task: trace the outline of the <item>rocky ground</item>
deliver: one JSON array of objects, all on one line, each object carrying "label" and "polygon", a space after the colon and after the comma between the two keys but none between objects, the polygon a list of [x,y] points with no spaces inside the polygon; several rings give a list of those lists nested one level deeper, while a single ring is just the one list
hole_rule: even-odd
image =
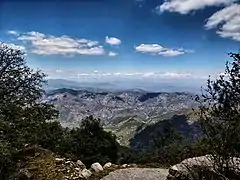
[{"label": "rocky ground", "polygon": [[166,179],[168,175],[168,169],[152,168],[130,168],[128,169],[120,169],[110,173],[109,175],[108,175],[101,179],[103,180],[166,180]]},{"label": "rocky ground", "polygon": [[[169,168],[160,168],[160,165],[152,167],[149,165],[126,164],[120,165],[113,164],[109,162],[104,165],[99,164],[98,162],[94,163],[89,167],[87,167],[79,160],[73,160],[61,157],[55,154],[50,151],[45,149],[38,146],[31,146],[18,153],[19,162],[16,168],[12,173],[7,179],[12,180],[22,179],[25,180],[84,180],[168,180],[182,180],[191,179],[193,172],[204,169],[208,173],[207,176],[216,177],[215,179],[219,178],[217,173],[215,173],[211,159],[209,155],[191,158],[183,160],[182,162],[173,166]],[[234,174],[239,175],[240,170],[240,158],[233,158],[232,164],[230,163],[232,169]],[[193,170],[190,173],[189,168]],[[202,177],[197,179],[203,179]]]},{"label": "rocky ground", "polygon": [[73,160],[61,157],[48,150],[45,149],[38,146],[30,146],[25,149],[19,153],[19,161],[18,166],[13,172],[7,179],[14,180],[18,179],[29,180],[82,180],[86,179],[91,180],[101,180],[99,179],[108,180],[120,179],[129,180],[143,180],[147,179],[152,180],[161,180],[166,179],[168,173],[168,169],[152,168],[142,168],[135,164],[129,164],[117,165],[110,162],[102,165],[97,162],[92,164],[91,167],[87,167],[79,160]]}]

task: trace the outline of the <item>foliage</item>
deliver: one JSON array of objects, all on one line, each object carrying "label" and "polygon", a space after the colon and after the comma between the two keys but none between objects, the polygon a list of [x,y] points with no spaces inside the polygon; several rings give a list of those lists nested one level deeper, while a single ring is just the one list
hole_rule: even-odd
[{"label": "foliage", "polygon": [[181,158],[180,157],[184,150],[184,149],[188,142],[186,138],[179,133],[171,124],[172,123],[161,123],[161,129],[154,134],[154,135],[149,138],[151,138],[150,147],[145,147],[139,148],[140,146],[138,148],[131,151],[127,152],[127,150],[124,150],[123,156],[122,163],[131,163],[133,162],[139,164],[153,164],[151,163],[161,164],[164,166],[168,166],[171,164],[177,163]]},{"label": "foliage", "polygon": [[[230,55],[233,59],[233,63],[227,62],[226,65],[225,73],[215,80],[211,80],[210,77],[207,83],[207,89],[203,92],[201,96],[197,96],[196,100],[201,103],[199,115],[201,128],[203,132],[209,152],[213,155],[216,166],[216,172],[226,179],[228,179],[231,171],[229,164],[229,162],[233,160],[234,157],[240,157],[240,54],[235,54],[231,53]],[[236,166],[235,168],[240,168]]]},{"label": "foliage", "polygon": [[62,145],[63,147],[62,151],[67,154],[71,154],[81,159],[86,165],[90,165],[95,162],[104,163],[109,162],[107,161],[116,162],[118,158],[118,146],[119,146],[116,140],[116,137],[109,132],[104,131],[99,119],[95,119],[91,116],[90,116],[85,119],[83,119],[81,123],[79,128],[71,129],[73,130],[68,131],[67,136],[66,136]]},{"label": "foliage", "polygon": [[38,70],[34,70],[28,67],[25,60],[24,55],[20,50],[14,49],[2,43],[0,46],[0,133],[0,152],[1,174],[4,174],[4,171],[11,161],[12,163],[9,167],[13,167],[13,162],[14,153],[21,149],[27,144],[38,144],[41,137],[44,134],[42,130],[47,120],[55,119],[58,115],[58,113],[52,105],[38,102],[44,92],[42,88],[42,84],[45,83],[45,75]]},{"label": "foliage", "polygon": [[0,143],[0,179],[4,178],[3,177],[4,172],[6,171],[6,167],[7,167],[12,164],[11,163],[12,156],[9,143],[3,140],[1,140]]},{"label": "foliage", "polygon": [[72,156],[80,159],[88,165],[94,162],[98,161],[101,163],[109,161],[115,162],[118,157],[118,144],[115,137],[110,133],[104,131],[99,119],[95,119],[91,116],[82,121],[82,123],[79,128],[70,130],[62,127],[58,122],[52,121],[58,117],[58,112],[53,105],[41,102],[40,99],[44,92],[42,87],[45,82],[45,75],[38,70],[34,70],[28,67],[26,64],[24,53],[19,50],[14,49],[2,43],[0,46],[0,168],[0,175],[6,174],[6,170],[14,169],[16,163],[14,163],[18,155],[26,146],[38,144],[57,153]]}]

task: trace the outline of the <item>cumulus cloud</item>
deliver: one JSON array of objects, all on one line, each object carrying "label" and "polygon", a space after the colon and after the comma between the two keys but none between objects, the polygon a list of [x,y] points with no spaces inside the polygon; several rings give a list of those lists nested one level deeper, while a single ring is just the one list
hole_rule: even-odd
[{"label": "cumulus cloud", "polygon": [[120,45],[121,44],[121,40],[115,37],[110,37],[106,36],[105,41],[107,43],[111,45]]},{"label": "cumulus cloud", "polygon": [[159,52],[163,50],[164,48],[161,46],[157,44],[142,44],[136,47],[135,48],[136,51],[146,53],[154,53],[154,54]]},{"label": "cumulus cloud", "polygon": [[167,57],[171,57],[180,55],[185,54],[190,52],[194,52],[192,51],[185,50],[181,48],[177,49],[174,49],[166,48],[160,45],[156,44],[142,44],[140,45],[135,47],[135,50],[138,52],[145,53],[149,53],[155,55],[161,55]]},{"label": "cumulus cloud", "polygon": [[166,0],[164,3],[156,7],[156,10],[160,12],[164,12],[165,11],[181,13],[182,14],[186,14],[192,11],[203,9],[206,7],[213,6],[218,6],[225,5],[223,6],[229,5],[238,0]]},{"label": "cumulus cloud", "polygon": [[25,51],[25,47],[23,46],[10,43],[3,43],[3,45],[5,45],[13,49],[24,51]]},{"label": "cumulus cloud", "polygon": [[86,39],[79,39],[70,37],[65,35],[61,36],[58,36],[48,35],[38,32],[33,31],[23,34],[19,35],[17,39],[24,42],[25,43],[29,44],[30,50],[33,53],[41,55],[74,55],[78,54],[83,55],[101,55],[105,54],[105,50],[104,50],[103,46],[99,45],[99,42]]},{"label": "cumulus cloud", "polygon": [[113,57],[118,55],[118,54],[112,51],[111,50],[108,54],[108,56],[112,56]]},{"label": "cumulus cloud", "polygon": [[10,30],[6,32],[9,34],[14,35],[18,35],[20,34],[16,31],[14,30]]},{"label": "cumulus cloud", "polygon": [[206,22],[205,27],[208,29],[212,29],[216,28],[217,32],[216,33],[220,36],[224,38],[229,38],[238,41],[240,41],[240,4],[234,3],[240,1],[238,0],[166,0],[165,2],[155,8],[159,12],[169,11],[170,12],[176,12],[182,14],[187,14],[192,11],[195,11],[200,9],[204,9],[205,7],[216,6],[224,6],[224,8],[215,13],[210,17],[207,20],[207,24]]},{"label": "cumulus cloud", "polygon": [[233,4],[230,6],[226,7],[223,9],[215,13],[209,18],[208,19],[206,24],[205,25],[206,28],[209,29],[217,28],[217,34],[224,38],[230,38],[237,41],[240,41],[240,4]]}]

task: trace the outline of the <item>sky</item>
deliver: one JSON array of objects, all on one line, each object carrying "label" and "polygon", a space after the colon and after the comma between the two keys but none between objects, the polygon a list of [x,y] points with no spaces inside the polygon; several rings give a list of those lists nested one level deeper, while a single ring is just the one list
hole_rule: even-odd
[{"label": "sky", "polygon": [[240,48],[240,2],[236,0],[114,0],[14,0],[0,0],[0,41],[5,43],[12,47],[23,50],[26,54],[26,59],[29,66],[36,69],[41,69],[48,74],[50,78],[75,79],[81,81],[87,80],[108,81],[119,79],[132,81],[142,79],[146,81],[170,81],[175,83],[190,82],[199,82],[210,75],[216,75],[223,72],[225,63],[229,59],[228,52],[239,52]]}]

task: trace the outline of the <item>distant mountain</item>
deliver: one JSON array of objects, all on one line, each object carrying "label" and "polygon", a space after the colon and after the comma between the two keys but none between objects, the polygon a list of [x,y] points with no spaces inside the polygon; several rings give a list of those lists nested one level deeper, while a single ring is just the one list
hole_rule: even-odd
[{"label": "distant mountain", "polygon": [[194,94],[181,92],[170,93],[166,92],[149,92],[137,89],[137,90],[116,91],[100,90],[77,90],[71,89],[63,88],[47,92],[44,96],[42,100],[54,104],[60,112],[60,116],[59,121],[65,126],[76,126],[81,120],[87,116],[92,115],[97,118],[101,118],[105,125],[109,124],[113,124],[119,121],[119,119],[129,117],[136,117],[142,121],[150,123],[159,121],[161,119],[169,118],[176,114],[181,113],[187,112],[190,108],[196,107],[196,103],[193,99]]},{"label": "distant mountain", "polygon": [[98,89],[104,88],[105,89],[110,89],[114,88],[114,85],[110,83],[104,82],[98,82],[100,83],[95,82],[91,83],[92,82],[79,82],[70,80],[62,79],[48,79],[47,85],[44,86],[44,89],[48,91],[65,88],[69,89],[82,90],[93,90],[91,91]]},{"label": "distant mountain", "polygon": [[187,82],[183,83],[176,81],[157,81],[159,82],[148,80],[137,80],[121,79],[121,78],[117,80],[112,80],[106,81],[98,79],[99,80],[93,81],[82,81],[78,80],[56,79],[48,79],[48,84],[43,88],[48,91],[49,91],[58,89],[63,88],[79,90],[100,91],[106,90],[111,91],[116,91],[137,90],[142,90],[152,92],[182,92],[199,93],[201,89],[201,85],[197,82]]}]

